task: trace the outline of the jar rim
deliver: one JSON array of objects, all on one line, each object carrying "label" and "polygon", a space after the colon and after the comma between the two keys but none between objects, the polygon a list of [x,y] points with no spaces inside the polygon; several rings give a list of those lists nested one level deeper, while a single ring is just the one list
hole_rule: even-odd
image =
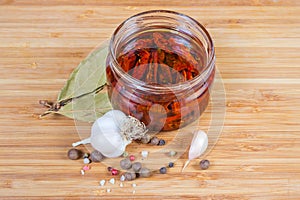
[{"label": "jar rim", "polygon": [[[215,56],[215,51],[213,42],[211,37],[205,27],[196,20],[189,16],[175,11],[167,10],[151,10],[139,13],[132,16],[123,21],[116,29],[113,33],[110,41],[109,48],[109,54],[114,64],[119,75],[123,78],[132,82],[133,80],[136,85],[145,88],[143,89],[147,89],[165,90],[166,88],[174,90],[181,89],[185,86],[192,87],[199,83],[204,84],[209,77],[212,72],[214,68]],[[142,16],[150,14],[155,14],[157,13],[170,14],[175,16],[179,16],[184,19],[189,20],[196,24],[201,30],[205,34],[202,34],[207,42],[211,53],[208,54],[208,62],[203,68],[206,69],[192,79],[182,82],[173,84],[163,85],[151,85],[133,77],[129,74],[124,71],[117,60],[114,50],[114,45],[115,38],[119,30],[129,21]]]}]

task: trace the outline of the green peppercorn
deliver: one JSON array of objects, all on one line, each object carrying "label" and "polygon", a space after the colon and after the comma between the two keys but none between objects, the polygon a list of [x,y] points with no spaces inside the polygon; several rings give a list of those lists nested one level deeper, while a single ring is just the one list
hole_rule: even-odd
[{"label": "green peppercorn", "polygon": [[139,171],[140,176],[145,178],[150,177],[152,173],[151,173],[150,169],[144,167],[140,169],[142,170]]},{"label": "green peppercorn", "polygon": [[128,158],[124,158],[126,159],[122,159],[120,162],[120,167],[123,169],[130,169],[132,165],[130,159]]},{"label": "green peppercorn", "polygon": [[81,151],[77,149],[73,148],[69,150],[68,153],[68,158],[72,160],[76,160],[82,157],[82,151]]},{"label": "green peppercorn", "polygon": [[160,140],[156,137],[153,137],[150,142],[152,145],[158,145],[159,141]]},{"label": "green peppercorn", "polygon": [[140,172],[138,171],[142,168],[142,164],[140,162],[136,162],[132,164],[132,169],[136,172]]},{"label": "green peppercorn", "polygon": [[101,152],[100,152],[96,150],[95,150],[91,153],[90,158],[92,161],[93,162],[99,162],[103,160],[104,158],[104,157]]},{"label": "green peppercorn", "polygon": [[174,156],[178,153],[177,152],[172,150],[169,152],[169,156],[173,157]]},{"label": "green peppercorn", "polygon": [[203,170],[205,170],[209,168],[210,164],[209,160],[201,160],[199,164],[200,164],[200,168]]}]

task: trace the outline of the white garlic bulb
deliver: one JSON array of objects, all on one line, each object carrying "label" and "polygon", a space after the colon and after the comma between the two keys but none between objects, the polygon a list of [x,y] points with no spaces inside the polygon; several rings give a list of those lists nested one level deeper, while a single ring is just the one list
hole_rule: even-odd
[{"label": "white garlic bulb", "polygon": [[73,143],[73,146],[78,146],[76,145],[91,143],[94,149],[98,150],[100,152],[105,156],[110,158],[117,157],[123,154],[125,150],[127,145],[130,144],[133,139],[139,139],[144,136],[147,130],[144,124],[131,116],[127,116],[122,112],[118,110],[111,110],[101,117],[95,121],[92,126],[91,133],[91,137],[75,143]]},{"label": "white garlic bulb", "polygon": [[121,155],[122,155],[125,150],[126,146],[131,143],[124,139],[120,133],[121,128],[121,124],[124,122],[127,117],[123,112],[116,110],[112,110],[114,111],[110,111],[100,118],[95,121],[92,127],[91,132],[91,138],[90,138],[93,148],[101,152],[104,156],[109,157],[117,157]]}]

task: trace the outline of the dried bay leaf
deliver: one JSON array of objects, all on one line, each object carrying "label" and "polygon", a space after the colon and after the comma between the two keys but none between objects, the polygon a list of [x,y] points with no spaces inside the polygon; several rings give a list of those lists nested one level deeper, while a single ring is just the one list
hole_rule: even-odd
[{"label": "dried bay leaf", "polygon": [[98,48],[87,56],[78,66],[71,74],[68,80],[58,96],[57,102],[59,101],[84,94],[91,91],[100,86],[106,84],[106,75],[105,71],[106,65],[106,58],[108,54],[108,42],[105,42]]},{"label": "dried bay leaf", "polygon": [[73,119],[88,122],[92,122],[103,115],[108,111],[112,109],[111,103],[110,103],[107,91],[105,87],[106,81],[106,58],[108,54],[108,42],[105,42],[95,50],[86,57],[77,67],[71,74],[69,78],[59,94],[57,99],[57,103],[50,107],[42,116],[46,115],[50,113],[55,113],[60,114]]}]

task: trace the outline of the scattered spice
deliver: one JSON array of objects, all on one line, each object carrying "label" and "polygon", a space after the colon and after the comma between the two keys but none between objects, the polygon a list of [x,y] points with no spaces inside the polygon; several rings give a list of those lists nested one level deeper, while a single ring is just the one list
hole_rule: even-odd
[{"label": "scattered spice", "polygon": [[148,144],[150,142],[151,138],[152,137],[148,134],[144,134],[146,135],[142,137],[141,142],[144,144]]},{"label": "scattered spice", "polygon": [[136,187],[137,186],[134,182],[132,185],[132,187]]},{"label": "scattered spice", "polygon": [[114,175],[118,175],[119,171],[117,169],[113,168],[111,171],[111,174]]},{"label": "scattered spice", "polygon": [[122,159],[120,162],[120,167],[123,169],[130,169],[132,165],[130,159],[128,158],[124,158],[126,159]]},{"label": "scattered spice", "polygon": [[112,192],[110,191],[112,190],[108,188],[106,191],[108,193]]},{"label": "scattered spice", "polygon": [[129,156],[128,155],[128,152],[125,151],[122,156],[125,157]]},{"label": "scattered spice", "polygon": [[171,168],[174,167],[174,163],[172,162],[171,162],[167,165]]},{"label": "scattered spice", "polygon": [[159,171],[160,171],[161,174],[166,174],[167,170],[167,168],[165,167],[161,167]]},{"label": "scattered spice", "polygon": [[89,154],[88,153],[84,153],[83,158],[89,158]]},{"label": "scattered spice", "polygon": [[101,154],[102,153],[96,150],[95,150],[91,153],[90,158],[92,162],[99,162],[103,160],[104,158],[105,157]]},{"label": "scattered spice", "polygon": [[110,172],[111,172],[113,168],[109,166],[108,168],[107,166],[107,170]]},{"label": "scattered spice", "polygon": [[85,171],[83,169],[80,171],[82,176],[83,175],[85,174]]},{"label": "scattered spice", "polygon": [[90,170],[90,166],[89,165],[85,165],[83,168],[84,171]]},{"label": "scattered spice", "polygon": [[201,160],[199,164],[200,164],[200,168],[203,170],[205,170],[209,168],[210,164],[209,160],[204,159],[206,160]]},{"label": "scattered spice", "polygon": [[112,184],[115,184],[115,180],[116,179],[112,178],[108,181]]},{"label": "scattered spice", "polygon": [[121,181],[123,181],[121,182],[125,181],[125,176],[123,175],[121,175],[120,180]]},{"label": "scattered spice", "polygon": [[136,173],[134,172],[129,171],[124,174],[125,178],[125,180],[130,181],[136,179]]},{"label": "scattered spice", "polygon": [[135,160],[135,156],[134,155],[130,155],[129,157],[130,161],[134,161]]},{"label": "scattered spice", "polygon": [[150,142],[152,145],[158,145],[159,141],[160,141],[157,137],[153,137]]},{"label": "scattered spice", "polygon": [[178,153],[177,152],[172,150],[169,152],[169,156],[173,157],[174,156]]},{"label": "scattered spice", "polygon": [[160,139],[158,145],[161,146],[165,145],[166,142],[164,141],[166,140]]},{"label": "scattered spice", "polygon": [[84,164],[89,164],[90,163],[90,159],[88,158],[84,158],[83,161]]},{"label": "scattered spice", "polygon": [[106,181],[104,180],[102,180],[98,183],[100,183],[100,186],[104,186]]},{"label": "scattered spice", "polygon": [[140,169],[142,170],[139,171],[140,176],[146,178],[151,176],[151,174],[152,174],[150,169],[144,167]]},{"label": "scattered spice", "polygon": [[123,187],[124,186],[123,183],[120,183],[120,187]]},{"label": "scattered spice", "polygon": [[135,172],[139,172],[142,167],[142,164],[140,162],[136,162],[132,164],[132,168]]},{"label": "scattered spice", "polygon": [[149,153],[148,151],[143,150],[141,153],[141,154],[143,158],[147,158]]},{"label": "scattered spice", "polygon": [[68,153],[68,158],[72,160],[75,160],[79,159],[82,155],[82,151],[81,151],[77,149],[73,148],[69,150]]}]

